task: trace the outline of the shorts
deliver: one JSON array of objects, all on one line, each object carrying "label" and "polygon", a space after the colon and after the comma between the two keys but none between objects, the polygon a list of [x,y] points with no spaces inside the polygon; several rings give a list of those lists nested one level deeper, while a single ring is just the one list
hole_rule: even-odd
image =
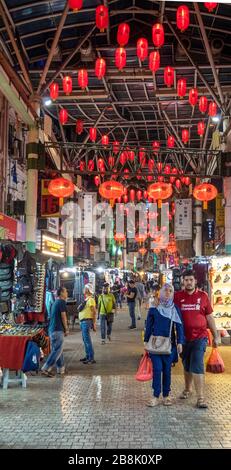
[{"label": "shorts", "polygon": [[204,355],[206,351],[207,342],[207,338],[201,338],[190,342],[186,342],[183,346],[182,359],[183,365],[186,372],[198,374],[204,374]]}]

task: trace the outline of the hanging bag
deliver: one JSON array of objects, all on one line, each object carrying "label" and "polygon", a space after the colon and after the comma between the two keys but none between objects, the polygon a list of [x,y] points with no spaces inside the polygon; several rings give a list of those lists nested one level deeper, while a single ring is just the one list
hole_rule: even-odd
[{"label": "hanging bag", "polygon": [[172,343],[171,339],[172,331],[172,327],[173,321],[171,320],[169,336],[168,337],[151,335],[145,347],[146,351],[152,354],[161,355],[170,355],[172,351]]},{"label": "hanging bag", "polygon": [[211,353],[207,362],[206,370],[207,372],[216,373],[223,373],[225,369],[224,364],[224,362],[217,348],[213,348]]},{"label": "hanging bag", "polygon": [[114,313],[112,312],[107,312],[107,311],[103,298],[103,293],[101,297],[101,298],[106,314],[107,320],[109,323],[113,323],[114,319]]},{"label": "hanging bag", "polygon": [[136,372],[135,379],[138,381],[148,381],[152,380],[153,376],[153,373],[152,362],[147,352],[145,352],[140,362],[137,373]]}]

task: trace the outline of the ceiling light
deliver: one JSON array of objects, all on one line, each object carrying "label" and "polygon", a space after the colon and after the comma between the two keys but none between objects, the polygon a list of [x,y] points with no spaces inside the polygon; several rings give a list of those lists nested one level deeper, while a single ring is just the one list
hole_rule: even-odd
[{"label": "ceiling light", "polygon": [[44,102],[43,100],[45,106],[51,106],[52,102],[52,100],[48,97],[44,98]]},{"label": "ceiling light", "polygon": [[219,123],[220,121],[220,116],[218,115],[213,117],[212,118],[212,122],[215,123]]}]

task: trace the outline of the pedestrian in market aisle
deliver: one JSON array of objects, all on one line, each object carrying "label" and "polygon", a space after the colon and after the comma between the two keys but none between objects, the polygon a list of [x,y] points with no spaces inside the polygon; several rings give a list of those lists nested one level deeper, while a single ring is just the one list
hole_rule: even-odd
[{"label": "pedestrian in market aisle", "polygon": [[136,296],[137,304],[138,314],[137,319],[139,320],[141,319],[142,309],[142,304],[144,300],[145,296],[145,290],[144,285],[140,278],[139,277],[135,284],[135,286],[137,290],[137,298]]},{"label": "pedestrian in market aisle", "polygon": [[98,312],[100,317],[100,321],[101,335],[102,344],[106,344],[106,326],[107,328],[107,339],[111,342],[112,326],[114,319],[114,313],[116,313],[116,301],[114,295],[110,291],[110,287],[108,283],[105,283],[101,294],[98,299]]},{"label": "pedestrian in market aisle", "polygon": [[112,292],[116,300],[116,306],[117,308],[120,304],[120,308],[122,308],[122,293],[121,291],[123,287],[123,285],[120,279],[118,278],[116,278],[115,282],[112,288]]},{"label": "pedestrian in market aisle", "polygon": [[162,391],[163,403],[166,407],[172,405],[172,401],[169,395],[171,390],[171,371],[172,363],[178,361],[178,354],[182,354],[182,345],[184,342],[184,334],[180,309],[174,305],[174,287],[166,282],[160,291],[159,303],[157,307],[153,306],[149,309],[146,323],[146,327],[144,341],[146,346],[151,336],[171,338],[170,354],[166,353],[158,354],[158,350],[156,353],[149,353],[153,366],[153,371],[154,371],[152,384],[154,396],[146,404],[148,407],[153,407],[159,404],[159,398]]},{"label": "pedestrian in market aisle", "polygon": [[129,329],[136,329],[136,321],[135,308],[136,304],[137,290],[135,286],[135,283],[133,279],[132,279],[128,281],[128,285],[127,292],[126,294],[129,312],[131,319],[131,324],[129,327]]},{"label": "pedestrian in market aisle", "polygon": [[85,357],[79,360],[84,364],[95,364],[96,362],[94,358],[94,351],[91,336],[91,330],[96,331],[96,318],[97,314],[96,309],[96,304],[95,300],[93,296],[93,291],[92,286],[89,284],[84,287],[85,301],[83,307],[79,312],[80,327],[81,327],[83,341],[85,349]]},{"label": "pedestrian in market aisle", "polygon": [[207,344],[207,328],[210,329],[213,335],[213,347],[218,347],[218,336],[214,318],[212,314],[213,310],[210,303],[207,293],[196,288],[196,277],[194,272],[189,270],[184,272],[183,277],[183,282],[184,290],[175,293],[174,303],[180,308],[182,315],[186,341],[183,347],[182,358],[184,368],[185,388],[180,397],[182,399],[187,399],[192,392],[192,388],[193,382],[196,391],[198,408],[208,408],[205,398],[204,356]]},{"label": "pedestrian in market aisle", "polygon": [[58,297],[52,306],[49,327],[49,333],[51,345],[51,352],[41,370],[42,375],[49,377],[53,377],[52,370],[56,365],[57,374],[64,375],[65,373],[65,369],[63,352],[64,342],[64,337],[69,334],[67,319],[67,310],[66,301],[68,297],[68,293],[65,287],[60,287],[57,291],[57,295]]}]

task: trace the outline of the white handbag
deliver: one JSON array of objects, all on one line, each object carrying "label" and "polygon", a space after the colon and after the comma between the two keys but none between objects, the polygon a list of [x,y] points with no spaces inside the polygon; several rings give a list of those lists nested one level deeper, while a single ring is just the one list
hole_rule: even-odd
[{"label": "white handbag", "polygon": [[151,335],[148,342],[146,343],[145,350],[150,353],[153,354],[166,355],[170,355],[172,351],[172,344],[171,340],[172,328],[173,321],[171,319],[170,332],[168,337]]}]

